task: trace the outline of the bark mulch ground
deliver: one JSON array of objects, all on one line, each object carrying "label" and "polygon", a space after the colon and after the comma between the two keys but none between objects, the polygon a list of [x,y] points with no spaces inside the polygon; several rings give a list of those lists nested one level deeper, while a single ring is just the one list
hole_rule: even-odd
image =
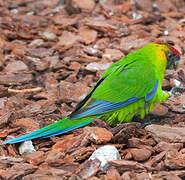
[{"label": "bark mulch ground", "polygon": [[[163,87],[164,91],[171,91],[171,96],[168,100],[158,105],[143,121],[152,123],[141,129],[140,117],[135,117],[133,122],[112,127],[98,119],[93,120],[93,125],[75,130],[67,134],[45,139],[37,139],[30,142],[0,146],[0,178],[10,180],[31,180],[57,180],[68,179],[72,180],[87,179],[96,180],[100,179],[105,180],[121,179],[128,180],[152,179],[159,180],[165,179],[170,180],[177,180],[185,178],[185,92],[183,88],[179,88],[172,91],[172,87],[185,87],[185,1],[181,0],[79,0],[44,0],[40,1],[28,0],[0,0],[0,142],[10,138],[16,137],[35,130],[55,122],[67,116],[84,97],[100,77],[103,71],[112,64],[132,51],[142,47],[148,43],[156,40],[173,41],[176,48],[182,53],[182,60],[177,70],[171,69],[166,71]],[[116,154],[116,158],[112,157],[103,166],[101,161],[91,156],[99,147],[109,148],[111,146]]]}]

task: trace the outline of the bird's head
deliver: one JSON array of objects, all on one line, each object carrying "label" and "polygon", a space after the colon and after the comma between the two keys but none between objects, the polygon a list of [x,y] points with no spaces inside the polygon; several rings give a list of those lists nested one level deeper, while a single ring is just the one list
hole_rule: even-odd
[{"label": "bird's head", "polygon": [[165,42],[157,41],[154,43],[164,46],[164,49],[167,60],[167,67],[165,68],[169,69],[172,66],[176,69],[180,61],[180,56],[181,56],[180,52],[176,49],[175,50],[174,43],[171,41]]}]

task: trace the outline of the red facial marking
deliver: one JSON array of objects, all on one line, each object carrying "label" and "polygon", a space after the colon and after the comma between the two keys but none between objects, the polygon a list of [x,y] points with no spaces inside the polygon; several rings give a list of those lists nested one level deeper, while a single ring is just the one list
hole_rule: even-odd
[{"label": "red facial marking", "polygon": [[178,54],[180,56],[181,55],[179,51],[173,47],[170,48],[170,49],[174,54]]},{"label": "red facial marking", "polygon": [[[181,55],[179,51],[173,47],[174,46],[169,47],[171,45],[167,44],[166,44],[170,49],[174,54],[178,54],[180,56]],[[160,41],[155,41],[155,43],[160,44],[164,44]]]},{"label": "red facial marking", "polygon": [[159,44],[163,44],[159,41],[155,41],[155,43]]}]

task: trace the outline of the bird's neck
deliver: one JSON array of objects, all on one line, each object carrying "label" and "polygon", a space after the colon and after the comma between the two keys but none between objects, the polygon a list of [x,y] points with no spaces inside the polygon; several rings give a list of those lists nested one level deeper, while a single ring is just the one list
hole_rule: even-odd
[{"label": "bird's neck", "polygon": [[167,59],[165,54],[164,51],[157,51],[155,56],[156,56],[154,61],[152,61],[154,66],[155,66],[156,69],[158,73],[159,77],[160,84],[162,84],[163,79],[165,74],[165,72],[167,65]]}]

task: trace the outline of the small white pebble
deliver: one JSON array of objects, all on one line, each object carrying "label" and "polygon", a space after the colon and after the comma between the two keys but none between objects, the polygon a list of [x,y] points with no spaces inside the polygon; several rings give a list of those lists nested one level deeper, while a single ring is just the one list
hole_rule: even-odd
[{"label": "small white pebble", "polygon": [[167,36],[169,32],[167,31],[169,30],[165,30],[164,33],[165,36]]},{"label": "small white pebble", "polygon": [[136,14],[135,12],[133,13],[132,14],[133,19],[138,19],[142,18],[142,15],[140,14]]},{"label": "small white pebble", "polygon": [[110,165],[106,162],[113,160],[120,160],[121,158],[119,153],[115,146],[107,145],[99,148],[95,151],[93,153],[90,157],[89,159],[93,160],[97,158],[98,159],[102,162],[101,163],[100,168],[105,171],[106,171],[112,166]]},{"label": "small white pebble", "polygon": [[22,155],[28,154],[32,153],[36,151],[33,145],[31,140],[27,141],[26,141],[22,143],[19,147],[19,153]]},{"label": "small white pebble", "polygon": [[112,59],[111,54],[103,54],[103,59],[106,59],[111,60]]},{"label": "small white pebble", "polygon": [[80,96],[80,100],[83,100],[86,96],[88,94],[83,94]]},{"label": "small white pebble", "polygon": [[114,11],[113,10],[109,12],[110,17],[111,16],[114,15]]},{"label": "small white pebble", "polygon": [[97,52],[97,50],[93,48],[89,47],[91,48],[89,48],[92,54],[98,53]]},{"label": "small white pebble", "polygon": [[87,70],[91,71],[104,70],[105,70],[113,64],[111,63],[107,63],[103,64],[97,63],[93,62],[95,63],[89,63],[86,67]]},{"label": "small white pebble", "polygon": [[100,48],[99,47],[96,43],[93,47],[96,49]]},{"label": "small white pebble", "polygon": [[158,5],[155,3],[153,3],[152,6],[154,8],[158,8]]},{"label": "small white pebble", "polygon": [[31,11],[27,13],[25,14],[29,16],[31,15],[34,15],[35,12],[33,11]]},{"label": "small white pebble", "polygon": [[180,86],[181,82],[175,79],[174,80],[175,87],[176,85],[177,87]]},{"label": "small white pebble", "polygon": [[12,8],[11,13],[16,14],[19,12],[17,9],[13,9]]}]

